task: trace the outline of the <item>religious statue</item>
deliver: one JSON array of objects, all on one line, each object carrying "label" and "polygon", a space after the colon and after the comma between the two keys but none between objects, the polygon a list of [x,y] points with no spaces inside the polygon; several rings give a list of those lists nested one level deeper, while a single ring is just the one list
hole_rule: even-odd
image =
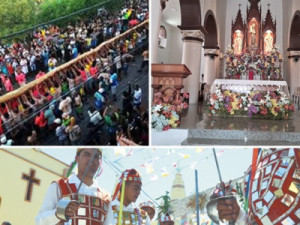
[{"label": "religious statue", "polygon": [[239,55],[242,53],[242,38],[240,33],[238,32],[237,31],[236,36],[234,42],[234,54]]},{"label": "religious statue", "polygon": [[265,53],[270,52],[273,48],[273,38],[271,34],[270,33],[266,33],[268,34],[266,35],[264,40],[265,44]]},{"label": "religious statue", "polygon": [[256,32],[255,23],[253,22],[250,26],[250,40],[251,46],[255,46],[256,44]]}]

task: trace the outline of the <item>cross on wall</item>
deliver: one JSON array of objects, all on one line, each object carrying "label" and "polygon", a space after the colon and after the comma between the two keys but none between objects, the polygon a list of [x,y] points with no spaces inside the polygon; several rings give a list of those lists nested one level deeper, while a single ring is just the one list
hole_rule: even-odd
[{"label": "cross on wall", "polygon": [[22,179],[26,181],[27,181],[27,186],[25,194],[25,200],[27,201],[31,201],[33,186],[35,184],[40,185],[40,179],[35,178],[35,173],[37,172],[33,169],[30,169],[30,175],[28,175],[24,173],[22,175]]}]

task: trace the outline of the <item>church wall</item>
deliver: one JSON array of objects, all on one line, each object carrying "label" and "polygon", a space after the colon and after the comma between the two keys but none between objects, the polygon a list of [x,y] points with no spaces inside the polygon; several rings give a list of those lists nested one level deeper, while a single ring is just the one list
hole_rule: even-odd
[{"label": "church wall", "polygon": [[[2,181],[0,182],[1,198],[2,199],[0,207],[1,214],[0,215],[0,221],[8,221],[14,224],[35,224],[35,218],[42,204],[46,192],[51,182],[58,179],[62,176],[64,168],[67,168],[67,165],[52,158],[45,154],[33,149],[14,149],[4,150],[0,149],[0,170],[4,173],[1,173],[5,176],[1,176]],[[25,201],[25,196],[28,182],[22,179],[22,174],[30,175],[30,169],[34,169],[36,172],[34,177],[40,180],[40,185],[34,184],[32,190],[31,201]]]},{"label": "church wall", "polygon": [[183,44],[181,40],[181,36],[180,29],[176,27],[171,26],[161,21],[161,25],[165,27],[167,31],[167,45],[165,49],[159,48],[158,51],[157,61],[158,63],[171,64],[179,64],[181,63],[182,53],[182,48]]}]

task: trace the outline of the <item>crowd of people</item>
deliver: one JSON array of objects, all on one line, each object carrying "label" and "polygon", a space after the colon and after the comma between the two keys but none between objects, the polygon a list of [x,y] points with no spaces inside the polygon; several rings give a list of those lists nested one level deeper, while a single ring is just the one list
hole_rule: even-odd
[{"label": "crowd of people", "polygon": [[[148,144],[148,110],[141,108],[142,90],[138,84],[138,80],[133,84],[119,85],[130,76],[142,76],[141,69],[147,65],[148,53],[148,23],[143,23],[148,17],[148,6],[147,1],[139,1],[137,5],[126,4],[117,15],[104,10],[98,15],[90,19],[81,20],[74,24],[70,24],[66,27],[50,26],[46,29],[40,29],[34,32],[30,42],[20,42],[0,47],[1,83],[1,95],[11,91],[9,98],[6,94],[0,98],[0,110],[1,118],[0,123],[1,145],[7,145],[16,144],[43,145],[50,135],[54,133],[60,145],[101,144]],[[140,58],[144,58],[135,74],[128,74],[128,70],[134,61]],[[121,101],[122,105],[118,108],[117,101]],[[135,29],[130,29],[138,24],[142,24]],[[16,88],[20,88],[16,92],[11,92]],[[87,129],[89,134],[82,131]],[[96,46],[104,44],[101,48]],[[84,134],[89,139],[83,138]],[[26,91],[21,90],[26,87]]]}]

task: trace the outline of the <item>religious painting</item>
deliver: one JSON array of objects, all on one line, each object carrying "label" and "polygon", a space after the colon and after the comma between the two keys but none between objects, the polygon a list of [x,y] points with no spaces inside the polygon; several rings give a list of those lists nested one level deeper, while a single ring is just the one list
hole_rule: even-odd
[{"label": "religious painting", "polygon": [[272,31],[268,30],[267,30],[264,35],[264,53],[267,54],[273,49],[274,35]]},{"label": "religious painting", "polygon": [[243,34],[240,30],[236,30],[238,31],[235,31],[234,36],[234,43],[233,41],[234,45],[233,43],[234,53],[236,55],[240,55],[242,53],[243,43]]},{"label": "religious painting", "polygon": [[258,24],[255,18],[254,18],[250,21],[249,26],[249,46],[251,47],[258,46],[258,31],[259,29]]}]

